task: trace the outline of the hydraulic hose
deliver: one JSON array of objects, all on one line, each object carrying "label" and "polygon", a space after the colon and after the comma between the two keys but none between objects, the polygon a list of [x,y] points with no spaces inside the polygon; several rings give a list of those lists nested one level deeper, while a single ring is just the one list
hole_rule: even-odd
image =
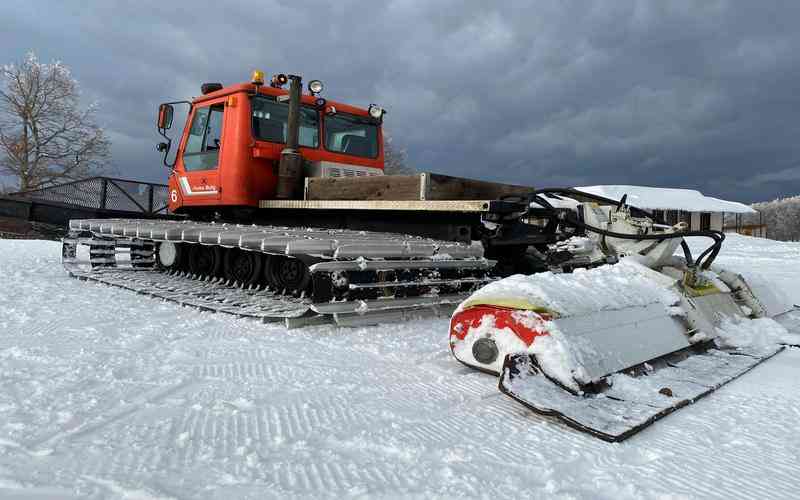
[{"label": "hydraulic hose", "polygon": [[684,238],[681,242],[681,247],[684,253],[684,256],[688,266],[692,267],[694,263],[692,258],[691,251],[686,242]]},{"label": "hydraulic hose", "polygon": [[[568,225],[608,237],[632,240],[664,240],[691,236],[708,237],[715,241],[694,261],[687,243],[683,240],[681,245],[689,267],[696,266],[704,270],[709,268],[721,249],[725,236],[721,231],[711,230],[687,231],[678,233],[664,234],[659,235],[653,234],[638,235],[613,232],[593,226],[579,220],[568,212],[560,220]],[[533,191],[532,195],[533,201],[551,212],[554,217],[558,218],[554,207],[540,195],[549,193],[570,194],[595,200],[605,203],[620,206],[620,202],[603,197],[579,191],[569,188],[553,188]],[[636,207],[630,207],[637,211],[652,218],[650,213]]]}]

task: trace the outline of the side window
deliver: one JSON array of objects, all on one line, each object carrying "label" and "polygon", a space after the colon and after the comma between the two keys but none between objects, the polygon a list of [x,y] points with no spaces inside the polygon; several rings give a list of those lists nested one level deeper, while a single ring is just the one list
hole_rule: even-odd
[{"label": "side window", "polygon": [[[251,99],[253,132],[256,139],[279,143],[286,143],[288,120],[288,104],[278,102],[270,98],[259,96]],[[299,135],[298,140],[301,147],[319,148],[319,123],[317,111],[306,106],[301,106],[300,111]]]},{"label": "side window", "polygon": [[184,165],[187,171],[204,170],[210,170],[218,168],[218,158],[222,137],[222,129],[224,106],[220,104],[208,107],[198,108],[195,112],[190,129],[189,135],[184,153]]},{"label": "side window", "polygon": [[374,158],[378,156],[378,126],[367,118],[341,113],[331,116],[325,116],[325,146],[329,151],[367,158]]}]

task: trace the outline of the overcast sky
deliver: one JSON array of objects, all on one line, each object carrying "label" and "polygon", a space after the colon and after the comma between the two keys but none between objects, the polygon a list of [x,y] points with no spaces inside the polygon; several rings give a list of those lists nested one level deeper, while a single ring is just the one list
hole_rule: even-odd
[{"label": "overcast sky", "polygon": [[707,194],[742,201],[765,200],[800,192],[800,2],[736,1],[499,1],[390,1],[164,1],[150,2],[1,0],[0,5],[0,63],[19,61],[31,49],[44,61],[59,59],[71,67],[87,100],[98,100],[102,106],[99,118],[113,140],[113,160],[119,177],[164,181],[167,173],[153,147],[159,138],[153,125],[158,102],[195,97],[202,81],[240,82],[248,80],[251,69],[298,74],[326,82],[325,96],[363,106],[375,102],[389,109],[385,126],[418,170],[543,186],[621,184],[697,188]]}]

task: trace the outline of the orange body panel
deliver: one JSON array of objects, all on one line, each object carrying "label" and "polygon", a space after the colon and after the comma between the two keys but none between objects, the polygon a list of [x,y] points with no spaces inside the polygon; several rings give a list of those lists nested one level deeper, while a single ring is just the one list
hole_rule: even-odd
[{"label": "orange body panel", "polygon": [[[252,115],[249,96],[255,92],[256,87],[251,84],[236,84],[195,99],[179,142],[175,166],[169,177],[169,209],[173,212],[181,212],[183,208],[226,206],[257,207],[259,200],[274,198],[278,174],[277,170],[281,152],[286,146],[282,143],[274,143],[255,139],[252,131]],[[224,111],[217,169],[186,171],[183,155],[188,141],[192,120],[200,108],[220,104],[224,105]],[[324,109],[319,109],[320,124],[318,148],[300,147],[300,152],[305,159],[311,161],[327,161],[362,167],[384,168],[384,157],[382,131],[378,126],[378,157],[366,158],[325,150]],[[368,117],[368,110],[328,100],[325,108],[334,106],[337,111],[354,115]],[[261,85],[258,89],[259,94],[271,96],[289,95],[286,90]],[[310,95],[301,95],[302,104],[313,106],[316,98]]]}]

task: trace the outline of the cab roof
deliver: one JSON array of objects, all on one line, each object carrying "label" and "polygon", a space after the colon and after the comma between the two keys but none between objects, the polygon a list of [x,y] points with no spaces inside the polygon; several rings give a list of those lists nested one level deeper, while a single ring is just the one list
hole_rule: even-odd
[{"label": "cab roof", "polygon": [[[193,105],[201,103],[229,95],[245,92],[252,94],[257,87],[251,83],[239,83],[224,87],[221,89],[207,94],[196,97],[192,100]],[[343,112],[355,115],[370,117],[367,109],[327,99],[326,100],[326,106],[332,105],[336,107],[337,112]],[[266,85],[257,86],[259,95],[272,96],[288,95],[288,90],[283,88],[277,88]],[[301,94],[301,103],[313,105],[318,97],[307,94]]]}]

